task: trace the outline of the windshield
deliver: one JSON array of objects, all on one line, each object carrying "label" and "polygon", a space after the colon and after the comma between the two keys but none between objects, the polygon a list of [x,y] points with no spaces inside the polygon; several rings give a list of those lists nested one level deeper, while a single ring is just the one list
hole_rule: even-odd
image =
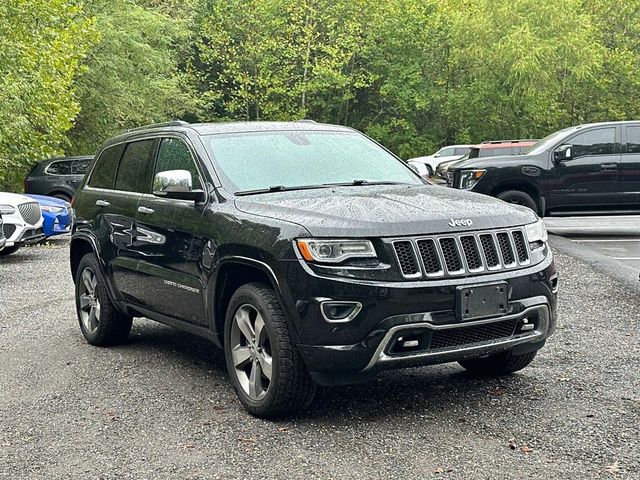
[{"label": "windshield", "polygon": [[544,151],[545,151],[563,137],[567,135],[568,132],[575,130],[575,127],[571,127],[553,133],[547,136],[540,140],[529,149],[526,153],[526,155],[536,155]]},{"label": "windshield", "polygon": [[205,144],[231,188],[234,192],[267,189],[275,187],[298,187],[357,182],[356,184],[383,182],[416,184],[423,184],[418,175],[388,152],[366,137],[355,132],[315,131],[271,131],[209,135],[204,137]]}]

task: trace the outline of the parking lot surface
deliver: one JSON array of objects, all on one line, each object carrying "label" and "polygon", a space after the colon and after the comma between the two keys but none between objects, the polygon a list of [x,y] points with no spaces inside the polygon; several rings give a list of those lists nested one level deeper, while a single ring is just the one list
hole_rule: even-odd
[{"label": "parking lot surface", "polygon": [[583,262],[559,252],[556,257],[561,276],[559,329],[529,368],[509,377],[489,380],[473,379],[456,364],[385,372],[376,381],[356,386],[321,389],[308,412],[288,421],[270,422],[250,417],[239,405],[227,379],[223,357],[210,343],[146,320],[136,320],[128,345],[107,349],[89,346],[80,335],[75,316],[72,282],[68,270],[68,243],[60,239],[51,245],[26,248],[0,262],[0,478],[164,479],[247,478],[498,478],[640,478],[640,297]]}]

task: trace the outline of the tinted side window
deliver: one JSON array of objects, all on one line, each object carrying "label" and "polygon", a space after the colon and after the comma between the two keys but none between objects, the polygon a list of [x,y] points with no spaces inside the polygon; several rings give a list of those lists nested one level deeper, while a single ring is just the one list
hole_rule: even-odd
[{"label": "tinted side window", "polygon": [[635,126],[631,127],[626,127],[627,145],[627,153],[640,153],[640,126]]},{"label": "tinted side window", "polygon": [[145,140],[132,142],[127,144],[118,168],[115,184],[115,189],[118,190],[142,193],[148,193],[150,190],[150,175],[149,177],[150,166],[153,160],[155,141],[154,139]]},{"label": "tinted side window", "polygon": [[611,154],[615,153],[615,128],[603,128],[582,133],[577,135],[565,143],[573,145],[572,153],[573,157],[592,155],[598,155]]},{"label": "tinted side window", "polygon": [[78,159],[73,162],[72,167],[72,174],[77,175],[85,175],[91,163],[92,159]]},{"label": "tinted side window", "polygon": [[185,143],[178,139],[174,138],[164,138],[161,142],[158,154],[154,175],[160,172],[172,170],[186,170],[190,172],[192,176],[192,189],[202,189],[199,173],[189,150]]},{"label": "tinted side window", "polygon": [[68,175],[72,173],[72,161],[57,161],[52,163],[46,168],[46,173],[53,175]]},{"label": "tinted side window", "polygon": [[112,189],[117,168],[122,153],[123,145],[116,145],[105,149],[96,161],[96,164],[91,174],[88,184],[90,187]]}]

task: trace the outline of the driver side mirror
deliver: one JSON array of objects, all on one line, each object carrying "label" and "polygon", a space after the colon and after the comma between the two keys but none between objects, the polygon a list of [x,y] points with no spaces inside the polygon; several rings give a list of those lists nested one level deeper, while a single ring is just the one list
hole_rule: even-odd
[{"label": "driver side mirror", "polygon": [[558,163],[564,161],[569,160],[573,158],[572,153],[572,145],[565,144],[557,148],[554,152],[554,161]]},{"label": "driver side mirror", "polygon": [[429,171],[427,166],[425,164],[418,162],[408,162],[408,166],[422,177],[426,179],[428,179],[429,175]]},{"label": "driver side mirror", "polygon": [[192,190],[193,183],[192,176],[190,172],[186,170],[168,170],[156,174],[153,183],[153,194],[159,197],[195,201],[202,201],[205,197],[204,191],[200,189]]}]

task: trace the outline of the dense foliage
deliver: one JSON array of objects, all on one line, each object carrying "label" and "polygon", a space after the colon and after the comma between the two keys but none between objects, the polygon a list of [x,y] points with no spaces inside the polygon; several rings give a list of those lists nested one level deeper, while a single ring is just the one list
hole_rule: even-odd
[{"label": "dense foliage", "polygon": [[563,126],[592,121],[640,118],[640,0],[99,0],[83,3],[78,0],[5,0],[0,7],[0,182],[14,183],[34,160],[56,153],[91,153],[106,138],[128,127],[174,118],[196,121],[290,119],[307,118],[349,125],[364,130],[403,157],[424,155],[443,144],[520,137],[540,137]]}]

